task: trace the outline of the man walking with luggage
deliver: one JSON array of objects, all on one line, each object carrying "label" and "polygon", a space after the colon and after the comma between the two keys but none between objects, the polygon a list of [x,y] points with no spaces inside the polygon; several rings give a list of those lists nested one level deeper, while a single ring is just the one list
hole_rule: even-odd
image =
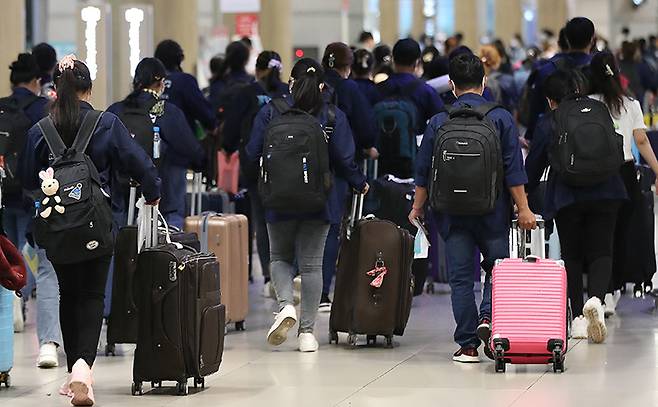
[{"label": "man walking with luggage", "polygon": [[[524,189],[527,179],[524,169],[517,128],[510,113],[502,108],[488,103],[482,96],[486,81],[483,65],[477,55],[465,54],[454,58],[450,63],[451,86],[457,100],[450,114],[441,113],[433,117],[427,127],[416,163],[416,191],[414,204],[408,219],[412,221],[423,217],[425,203],[430,199],[439,225],[439,232],[446,242],[446,248],[453,313],[457,326],[453,337],[460,347],[453,357],[454,361],[468,363],[479,362],[478,348],[482,340],[485,344],[485,355],[492,357],[488,345],[491,315],[491,272],[496,260],[509,257],[510,196],[518,209],[519,224],[526,230],[536,227],[535,215],[529,209]],[[487,273],[479,313],[475,300],[473,258],[477,248],[484,257],[482,266]],[[473,133],[472,127],[490,133],[487,140],[494,146],[480,153],[468,152],[470,140],[487,136]],[[454,132],[461,134],[455,141],[455,151],[441,150],[441,156],[436,156],[435,143],[440,146]],[[481,175],[493,177],[492,187],[483,187],[482,193],[472,197],[473,190],[462,185],[481,185]],[[486,166],[491,164],[483,159],[484,153],[493,155],[500,165],[489,171]],[[473,169],[481,165],[487,174],[474,173]],[[443,166],[436,166],[437,160],[444,160]],[[452,171],[436,171],[450,166]],[[474,206],[480,202],[491,202],[487,205]],[[482,194],[489,196],[483,201]],[[459,124],[467,122],[471,125]]]}]

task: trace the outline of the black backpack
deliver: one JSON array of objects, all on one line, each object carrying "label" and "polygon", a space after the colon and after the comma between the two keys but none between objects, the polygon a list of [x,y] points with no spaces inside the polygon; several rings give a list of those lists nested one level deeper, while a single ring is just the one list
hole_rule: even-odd
[{"label": "black backpack", "polygon": [[4,168],[6,177],[3,181],[3,191],[6,193],[21,193],[22,189],[20,181],[17,174],[18,164],[18,159],[24,147],[28,132],[32,126],[32,122],[25,113],[25,109],[40,98],[36,94],[23,98],[20,102],[15,98],[11,97],[0,99],[0,155],[4,156]]},{"label": "black backpack", "polygon": [[276,99],[271,102],[281,116],[273,118],[265,132],[259,182],[259,191],[265,208],[285,213],[312,213],[324,210],[333,179],[330,167],[328,143],[335,126],[335,107],[329,104],[327,125],[323,128],[315,116],[298,109],[290,108],[285,99]]},{"label": "black backpack", "polygon": [[67,264],[83,262],[111,254],[113,250],[112,215],[108,198],[102,190],[100,178],[97,169],[85,151],[102,115],[100,111],[90,111],[85,116],[71,148],[66,146],[58,133],[51,118],[47,117],[41,120],[38,125],[54,158],[49,169],[41,172],[42,188],[36,195],[38,200],[34,203],[37,209],[34,228],[36,243],[45,249],[48,259],[55,264]]},{"label": "black backpack", "polygon": [[[257,82],[250,85],[245,91],[249,93],[250,104],[246,114],[243,119],[240,131],[239,152],[240,157],[246,157],[246,147],[249,143],[254,120],[262,107],[269,103],[273,99],[270,95],[261,93],[266,88]],[[259,171],[259,166],[255,163],[250,162],[249,160],[243,159],[240,163],[240,170],[244,181],[249,185],[257,183]]]},{"label": "black backpack", "polygon": [[157,165],[161,156],[154,156],[154,147],[155,133],[154,129],[158,126],[155,125],[155,116],[152,116],[152,110],[158,103],[162,104],[161,109],[164,109],[164,101],[153,98],[134,107],[125,107],[123,111],[119,114],[120,119],[127,128],[135,141],[146,151],[147,155],[153,159]]},{"label": "black backpack", "polygon": [[374,106],[374,113],[379,133],[378,149],[380,153],[380,165],[383,172],[388,173],[400,178],[413,178],[413,171],[417,148],[416,135],[419,119],[418,109],[411,99],[411,95],[424,83],[420,80],[416,80],[390,95],[385,99]]},{"label": "black backpack", "polygon": [[449,118],[438,130],[434,143],[430,189],[430,204],[434,210],[452,215],[482,215],[492,212],[503,185],[503,163],[500,137],[494,123],[487,117],[488,113],[501,106],[494,104],[484,104],[477,107],[457,106],[449,109]]},{"label": "black backpack", "polygon": [[556,129],[550,150],[549,159],[551,167],[567,185],[578,187],[594,186],[619,173],[619,168],[624,163],[623,142],[623,137],[616,133],[613,120],[606,105],[599,101],[586,97],[579,96],[563,101],[555,112]]}]

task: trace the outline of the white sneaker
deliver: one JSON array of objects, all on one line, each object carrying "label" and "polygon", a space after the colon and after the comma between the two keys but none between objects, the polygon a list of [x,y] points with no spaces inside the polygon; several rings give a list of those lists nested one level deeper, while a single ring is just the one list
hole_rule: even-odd
[{"label": "white sneaker", "polygon": [[39,356],[37,362],[37,367],[42,368],[49,368],[58,367],[57,347],[53,342],[49,343],[43,344],[40,348]]},{"label": "white sneaker", "polygon": [[584,316],[580,315],[572,321],[571,336],[572,339],[587,339],[588,335],[587,334],[587,329],[588,323]]},{"label": "white sneaker", "polygon": [[273,286],[271,282],[272,281],[269,281],[265,283],[263,289],[263,297],[268,298],[275,298],[275,296],[273,290]]},{"label": "white sneaker", "polygon": [[18,297],[14,297],[13,306],[13,324],[15,333],[19,333],[24,331],[24,321],[22,309],[22,299]]},{"label": "white sneaker", "polygon": [[605,341],[607,334],[607,329],[605,324],[604,309],[600,300],[596,297],[591,297],[585,304],[583,308],[583,313],[588,323],[587,330],[588,338],[592,340],[595,343],[602,343]]},{"label": "white sneaker", "polygon": [[297,317],[295,308],[291,305],[286,305],[277,315],[274,322],[267,335],[267,340],[269,344],[276,346],[280,345],[286,341],[288,331],[297,323]]},{"label": "white sneaker", "polygon": [[614,316],[616,312],[616,308],[618,300],[616,296],[616,295],[609,293],[605,295],[604,313],[605,317],[609,317]]},{"label": "white sneaker", "polygon": [[315,352],[319,349],[319,345],[313,333],[302,333],[298,335],[299,351],[302,352]]},{"label": "white sneaker", "polygon": [[293,296],[294,302],[297,306],[301,301],[301,284],[302,280],[300,274],[293,279]]}]

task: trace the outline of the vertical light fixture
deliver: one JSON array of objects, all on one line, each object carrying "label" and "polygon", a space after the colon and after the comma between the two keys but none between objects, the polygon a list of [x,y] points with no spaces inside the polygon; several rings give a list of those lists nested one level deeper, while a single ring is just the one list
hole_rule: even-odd
[{"label": "vertical light fixture", "polygon": [[98,67],[97,62],[97,51],[96,28],[101,18],[101,10],[97,7],[89,6],[81,9],[81,20],[86,23],[85,32],[85,36],[86,58],[85,62],[89,69],[92,81],[96,79]]},{"label": "vertical light fixture", "polygon": [[130,55],[129,59],[130,63],[130,75],[133,77],[141,56],[140,43],[140,28],[141,24],[144,20],[144,10],[137,8],[130,8],[125,11],[125,19],[129,24],[129,31],[128,31]]}]

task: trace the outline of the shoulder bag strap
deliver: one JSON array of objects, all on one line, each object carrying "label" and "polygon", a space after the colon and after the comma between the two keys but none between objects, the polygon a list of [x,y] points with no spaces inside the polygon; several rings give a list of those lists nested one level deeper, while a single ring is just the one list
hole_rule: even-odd
[{"label": "shoulder bag strap", "polygon": [[271,102],[276,110],[281,114],[283,114],[290,110],[290,107],[286,101],[282,98],[276,98],[278,99],[273,99]]},{"label": "shoulder bag strap", "polygon": [[485,117],[492,111],[497,108],[504,108],[499,104],[489,102],[491,103],[486,103],[473,108],[473,110]]},{"label": "shoulder bag strap", "polygon": [[327,121],[324,127],[324,130],[328,137],[330,137],[333,135],[336,125],[336,107],[333,103],[328,105],[327,114]]},{"label": "shoulder bag strap", "polygon": [[66,146],[64,143],[55,127],[54,123],[50,115],[38,121],[37,125],[41,131],[46,142],[52,154],[56,157],[61,157],[66,150]]},{"label": "shoulder bag strap", "polygon": [[77,151],[75,152],[84,153],[87,148],[95,130],[102,116],[102,111],[92,110],[85,114],[82,123],[74,141],[72,147]]}]

